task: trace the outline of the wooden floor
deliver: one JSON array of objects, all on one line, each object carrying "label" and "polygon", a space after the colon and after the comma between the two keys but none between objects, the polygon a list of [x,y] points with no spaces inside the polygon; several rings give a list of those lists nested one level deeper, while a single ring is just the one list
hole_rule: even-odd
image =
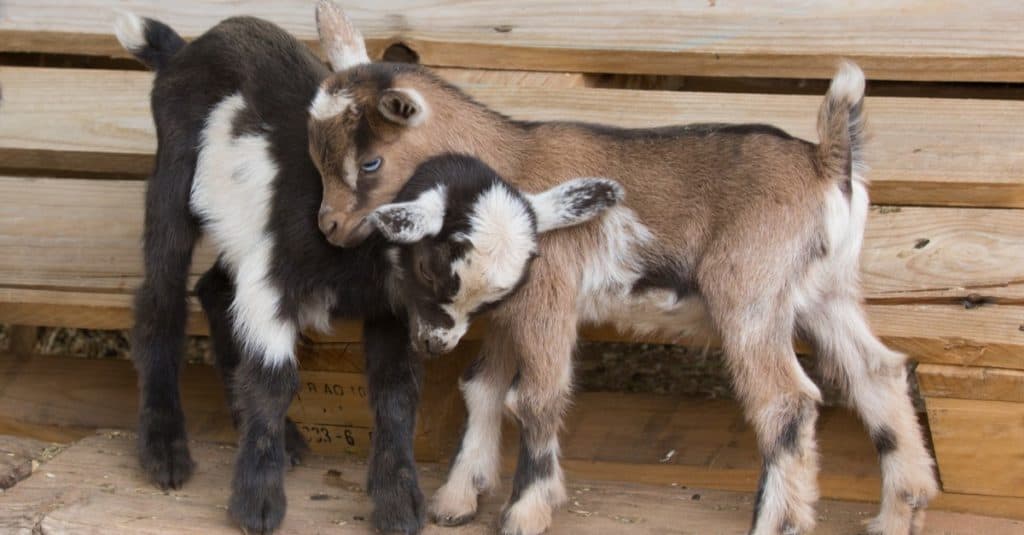
[{"label": "wooden floor", "polygon": [[[0,437],[0,480],[29,476],[0,494],[0,533],[101,533],[106,534],[239,533],[227,520],[226,509],[234,447],[194,442],[192,452],[200,465],[197,474],[183,490],[166,494],[150,486],[136,466],[133,434],[107,430],[82,439],[64,448],[21,438]],[[748,493],[706,490],[667,485],[659,486],[573,480],[569,482],[570,503],[557,513],[552,534],[672,533],[717,534],[743,533],[748,526],[753,497]],[[359,459],[315,457],[287,474],[290,509],[282,533],[371,533],[367,520],[371,506],[362,489],[365,467]],[[1024,521],[934,511],[929,514],[929,534],[1024,534]],[[820,534],[856,534],[875,508],[872,504],[826,501],[819,505],[819,530]],[[491,534],[504,494],[485,498],[482,513],[474,523],[457,529],[429,527],[427,534]],[[428,494],[438,486],[445,469],[437,464],[422,467],[422,484]]]}]

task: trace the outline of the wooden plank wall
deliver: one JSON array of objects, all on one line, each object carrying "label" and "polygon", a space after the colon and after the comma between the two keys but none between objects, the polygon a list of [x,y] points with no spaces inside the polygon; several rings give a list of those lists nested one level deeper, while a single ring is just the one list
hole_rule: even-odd
[{"label": "wooden plank wall", "polygon": [[[573,72],[829,78],[837,56],[854,58],[878,80],[1024,81],[1024,38],[1020,31],[1020,5],[1014,0],[978,0],[822,2],[783,0],[745,2],[726,0],[639,0],[628,2],[590,2],[583,8],[577,2],[532,0],[509,2],[500,0],[424,2],[353,0],[343,4],[370,42],[371,53],[378,55],[391,44],[401,43],[413,51],[424,64],[494,69]],[[108,0],[6,0],[0,20],[0,39],[9,50],[100,55],[125,55],[109,31],[114,3]],[[309,43],[315,40],[311,1],[295,0],[268,2],[249,0],[212,4],[127,0],[116,2],[116,7],[161,19],[191,38],[206,30],[213,22],[230,15],[249,14],[273,20]]]},{"label": "wooden plank wall", "polygon": [[[791,88],[822,87],[840,55],[859,61],[872,81],[885,80],[915,97],[869,96],[867,106],[873,137],[870,147],[872,209],[862,262],[871,324],[887,343],[922,363],[917,369],[944,488],[939,504],[1007,515],[1022,515],[1024,402],[1024,186],[1024,11],[1016,0],[968,0],[835,2],[706,0],[614,2],[529,1],[423,2],[352,0],[344,5],[367,36],[375,58],[398,51],[433,67],[481,101],[518,119],[570,119],[634,126],[703,121],[768,122],[811,140],[821,95],[786,94]],[[224,16],[247,13],[275,20],[310,44],[315,41],[311,2],[243,0],[227,3],[84,0],[5,0],[0,8],[0,199],[0,289],[0,321],[24,325],[61,325],[121,330],[130,324],[130,292],[139,278],[138,246],[143,178],[151,168],[155,146],[148,104],[151,74],[96,57],[126,57],[109,30],[114,6],[158,18],[192,38]],[[661,426],[685,428],[694,418],[693,407],[640,396],[623,399],[598,393],[586,400],[606,411],[575,413],[567,439],[568,468],[600,477],[629,477],[654,481],[677,478],[744,489],[753,485],[756,464],[749,438],[733,429],[703,429],[695,436],[750,446],[713,450],[734,464],[724,471],[697,464],[665,466],[651,460]],[[292,414],[343,438],[340,446],[320,444],[322,451],[360,451],[359,440],[349,445],[344,432],[366,424],[359,398],[338,410],[333,386],[359,394],[358,348],[342,342],[358,341],[359,325],[345,322],[303,357],[309,389]],[[79,429],[79,413],[99,391],[120,392],[107,399],[129,400],[132,394],[116,381],[74,391],[83,397],[55,407],[37,389],[81,380],[87,369],[54,382],[31,361],[10,361],[11,371],[0,383],[0,406]],[[872,500],[878,476],[844,469],[875,465],[861,431],[848,435],[852,420],[839,415],[823,439],[841,468],[823,471],[825,494]],[[417,443],[421,456],[442,457],[461,405],[451,385],[461,361],[434,366],[429,411]],[[703,76],[712,92],[593,88],[597,79],[616,79],[621,87],[648,87],[642,76]],[[631,408],[620,421],[634,436],[592,422],[623,404]],[[197,420],[210,433],[228,433],[222,411]],[[598,327],[585,332],[593,340],[623,340],[620,334]],[[29,63],[40,53],[40,64],[102,67],[85,69],[4,66]],[[205,322],[194,304],[189,331],[205,333]],[[219,403],[219,392],[195,392],[199,406]],[[198,254],[195,275],[213,259],[209,248]],[[98,407],[88,417],[117,419],[117,412]],[[736,415],[727,409],[701,406],[727,419]],[[118,363],[117,378],[131,379],[126,363]],[[984,93],[997,99],[959,98]],[[638,420],[658,423],[635,430]],[[313,425],[306,430],[314,440],[320,431]]]}]

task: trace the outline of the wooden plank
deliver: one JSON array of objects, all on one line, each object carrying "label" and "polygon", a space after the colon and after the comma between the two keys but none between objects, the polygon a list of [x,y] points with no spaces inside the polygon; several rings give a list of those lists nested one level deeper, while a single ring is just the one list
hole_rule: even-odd
[{"label": "wooden plank", "polygon": [[[199,462],[196,474],[184,489],[164,494],[140,484],[133,456],[134,437],[124,433],[103,433],[74,444],[47,465],[45,473],[37,474],[0,497],[0,524],[5,531],[74,532],[100,532],[113,534],[200,533],[237,533],[224,514],[233,463],[233,450],[205,443],[194,443],[192,447]],[[570,503],[556,513],[550,534],[742,533],[747,527],[752,506],[752,494],[688,488],[588,481],[569,481]],[[371,505],[362,488],[366,465],[350,459],[315,458],[291,470],[285,481],[290,506],[281,534],[334,532],[370,535],[368,522]],[[980,529],[993,533],[1015,534],[1024,529],[1021,521],[935,511],[928,514],[928,527],[941,533],[968,534]],[[857,532],[873,505],[824,501],[818,507],[819,528],[815,532],[832,535]],[[484,497],[479,517],[465,527],[449,528],[427,525],[425,535],[455,534],[460,535],[491,533],[509,484],[505,477],[505,487],[492,497]],[[428,496],[439,486],[445,473],[443,466],[425,465],[420,468],[420,481]]]},{"label": "wooden plank", "polygon": [[[136,181],[45,179],[30,179],[0,176],[0,196],[8,200],[0,209],[0,287],[119,293],[131,292],[141,282],[141,237],[144,183]],[[898,207],[871,211],[862,256],[862,279],[867,298],[873,303],[954,302],[969,298],[1024,305],[1024,217],[1012,210]],[[217,254],[201,243],[190,275],[193,282],[212,264]]]},{"label": "wooden plank", "polygon": [[978,367],[966,367],[930,364],[922,364],[917,367],[916,372],[921,392],[925,397],[967,399],[1024,403],[1024,371]]},{"label": "wooden plank", "polygon": [[63,449],[59,444],[48,443],[28,438],[5,435],[0,435],[0,491],[9,489],[22,480],[28,477],[43,463],[51,459]]},{"label": "wooden plank", "polygon": [[975,308],[967,308],[957,305],[916,305],[896,306],[875,305],[866,307],[873,331],[891,348],[904,352],[913,359],[923,362],[1024,369],[1024,307],[1016,306],[987,305]]},{"label": "wooden plank", "polygon": [[[26,424],[53,425],[74,428],[136,428],[137,375],[130,362],[118,360],[94,360],[41,356],[25,361],[0,362],[0,412]],[[346,372],[311,369],[304,358],[299,376],[303,386],[289,413],[307,436],[315,452],[332,454],[351,453],[366,454],[372,420],[365,394],[365,379],[361,371],[362,352],[360,347],[349,347],[349,358],[359,362],[359,368]],[[461,408],[461,396],[453,386],[463,364],[475,355],[476,346],[469,344],[445,359],[429,360],[422,398],[424,410],[420,417],[415,446],[418,457],[424,460],[438,460],[450,448],[461,424],[461,413],[453,412],[452,407]],[[232,443],[235,437],[228,411],[223,400],[221,383],[211,366],[185,365],[182,372],[181,387],[189,433],[196,438]],[[338,351],[324,348],[320,363],[328,362]],[[324,392],[333,389],[333,395]]]},{"label": "wooden plank", "polygon": [[[735,405],[728,401],[710,402],[681,401],[650,395],[580,393],[569,416],[564,441],[567,468],[573,478],[630,481],[667,486],[700,486],[753,492],[757,480],[758,460],[753,440]],[[47,435],[38,423],[34,429],[1,425],[0,429],[25,432],[50,439],[80,436],[86,427],[109,426],[134,429],[134,374],[128,362],[38,357],[17,370],[4,369],[0,375],[10,384],[0,387],[0,413],[19,415],[24,418],[63,426],[75,424],[72,436],[61,428]],[[862,501],[876,500],[878,490],[877,461],[862,427],[844,410],[827,409],[821,414],[819,438],[824,459],[820,482],[825,496]],[[234,438],[213,371],[204,366],[186,366],[182,386],[191,437],[230,444]],[[935,503],[936,508],[1024,518],[1024,502],[996,498],[944,494]],[[457,395],[452,372],[428,373],[424,410],[441,407],[430,398],[440,392]],[[670,448],[678,450],[671,463],[658,462]],[[355,371],[360,359],[357,351],[339,360],[352,362]],[[336,455],[343,450],[320,448]],[[201,467],[209,461],[197,454]],[[135,467],[133,458],[126,465]]]},{"label": "wooden plank", "polygon": [[[628,3],[602,2],[588,4],[585,9],[570,1],[507,2],[488,0],[471,2],[346,1],[343,6],[369,40],[371,54],[378,56],[386,46],[400,41],[428,65],[490,68],[497,65],[511,69],[610,73],[677,74],[827,78],[838,56],[852,57],[862,63],[874,78],[903,80],[1024,81],[1024,39],[1019,30],[1024,20],[1019,4],[1011,0],[919,2],[874,0],[854,3],[783,1],[762,2],[642,0]],[[3,50],[124,56],[124,52],[111,35],[112,8],[117,7],[160,19],[192,38],[228,15],[249,14],[273,20],[309,43],[316,39],[311,4],[302,0],[271,2],[249,0],[213,5],[196,2],[155,3],[145,0],[89,0],[68,4],[59,0],[7,0],[0,22],[0,40]]]},{"label": "wooden plank", "polygon": [[934,448],[944,489],[953,492],[997,496],[1024,497],[1024,403],[954,399],[930,397],[926,401]]},{"label": "wooden plank", "polygon": [[[0,288],[120,293],[130,293],[141,281],[140,241],[143,212],[144,182],[103,180],[33,179],[0,176],[0,196],[7,199],[0,211]],[[875,303],[953,302],[969,299],[1024,304],[1024,217],[1012,210],[896,207],[871,211],[862,258],[862,280],[868,300]],[[190,276],[193,282],[211,265],[217,254],[203,243],[197,251]]]},{"label": "wooden plank", "polygon": [[[1024,155],[1017,149],[1024,144],[1024,102],[991,100],[893,98],[869,98],[868,107],[873,138],[869,153],[873,200],[878,203],[897,204],[999,207],[1024,207]],[[144,72],[0,67],[0,78],[4,83],[4,106],[0,111],[0,160],[9,168],[116,173],[143,176],[150,172],[155,140],[147,102],[152,74]],[[457,77],[474,97],[515,118],[530,120],[578,120],[634,127],[693,122],[765,122],[777,125],[797,136],[816,140],[815,119],[821,96],[806,96],[614,90],[560,87],[555,81],[537,81],[542,87],[517,87],[491,75],[462,73]],[[494,85],[476,85],[479,78]],[[67,90],[72,79],[75,90]]]},{"label": "wooden plank", "polygon": [[38,338],[38,327],[22,325],[13,325],[9,328],[8,335],[8,351],[20,357],[29,355],[35,352],[35,348]]},{"label": "wooden plank", "polygon": [[[892,348],[904,352],[916,361],[950,364],[1024,369],[1024,332],[1019,328],[1024,322],[1024,306],[991,305],[970,309],[955,305],[868,305],[867,310],[875,332]],[[131,299],[127,294],[84,293],[0,288],[0,322],[49,326],[89,328],[111,330],[128,329],[131,325]],[[597,341],[631,341],[657,343],[704,344],[696,341],[634,337],[607,327],[589,327],[583,329],[583,337]],[[314,339],[331,342],[359,342],[361,338],[361,324],[354,321],[338,321],[333,326],[333,333],[326,335],[314,335]],[[189,333],[199,335],[207,334],[205,319],[194,302],[193,311],[189,318]],[[467,340],[480,339],[486,328],[486,321],[477,321],[467,336]]]}]

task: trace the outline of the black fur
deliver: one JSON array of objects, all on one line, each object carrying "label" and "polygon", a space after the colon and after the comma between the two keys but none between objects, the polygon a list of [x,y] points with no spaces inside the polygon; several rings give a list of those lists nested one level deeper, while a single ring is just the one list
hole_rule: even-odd
[{"label": "black fur", "polygon": [[163,69],[174,55],[186,45],[183,38],[167,25],[153,19],[143,18],[146,45],[140,49],[132,50],[133,55],[149,68],[158,71]]},{"label": "black fur", "polygon": [[[136,297],[133,357],[140,375],[141,390],[139,442],[141,463],[155,482],[163,488],[180,486],[192,472],[178,387],[178,371],[185,331],[188,269],[201,226],[188,207],[200,136],[211,108],[228,95],[240,93],[248,106],[232,127],[235,133],[266,135],[278,168],[268,227],[274,241],[269,280],[281,291],[280,320],[297,323],[300,309],[330,294],[336,302],[335,315],[367,318],[366,350],[371,400],[376,422],[368,488],[375,502],[374,525],[384,531],[419,532],[423,524],[423,501],[417,483],[412,447],[421,366],[409,346],[407,328],[391,311],[384,284],[388,268],[380,237],[371,237],[362,247],[342,250],[328,245],[315,221],[322,194],[320,177],[307,153],[307,108],[327,70],[307,48],[275,25],[252,18],[231,18],[177,51],[169,27],[151,21],[146,25],[150,48],[133,51],[140,60],[158,69],[151,99],[158,138],[157,165],[147,187],[144,241],[145,277]],[[262,356],[243,353],[229,322],[226,307],[234,294],[234,281],[224,268],[216,265],[197,288],[209,317],[218,364],[240,428],[239,450],[229,511],[234,519],[251,534],[276,530],[284,515],[283,471],[306,448],[297,431],[284,417],[298,380],[293,362],[271,369],[262,368]]]},{"label": "black fur", "polygon": [[[628,128],[592,123],[570,121],[561,123],[583,129],[593,134],[612,138],[618,140],[629,141],[671,139],[684,136],[735,135],[742,136],[756,134],[771,136],[786,140],[803,141],[774,126],[765,124],[697,123],[682,125],[676,125],[653,128]],[[542,122],[518,122],[527,128],[550,124]]]},{"label": "black fur", "polygon": [[531,446],[533,441],[528,440],[528,430],[521,427],[520,438],[520,446],[516,469],[513,480],[513,487],[508,503],[513,504],[518,502],[523,492],[537,481],[547,478],[552,475],[555,460],[551,452],[539,453],[533,450]]},{"label": "black fur", "polygon": [[884,456],[893,451],[897,448],[897,441],[895,435],[889,427],[882,427],[871,432],[871,438],[876,450],[880,456]]},{"label": "black fur", "polygon": [[698,286],[693,276],[693,270],[684,266],[680,262],[670,259],[661,259],[657,261],[648,262],[641,277],[635,282],[631,292],[635,294],[652,289],[667,289],[675,291],[678,300],[698,294]]},{"label": "black fur", "polygon": [[753,515],[751,527],[750,531],[753,532],[756,528],[761,508],[763,503],[767,476],[769,470],[774,461],[772,458],[769,457],[764,459],[758,482],[754,500]]}]

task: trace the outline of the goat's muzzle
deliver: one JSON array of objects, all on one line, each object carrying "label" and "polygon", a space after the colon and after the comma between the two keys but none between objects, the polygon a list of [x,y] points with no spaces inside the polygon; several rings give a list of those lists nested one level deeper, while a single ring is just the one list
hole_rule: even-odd
[{"label": "goat's muzzle", "polygon": [[373,226],[363,217],[331,211],[321,211],[318,221],[319,227],[329,243],[333,245],[345,248],[358,246],[373,232]]}]

